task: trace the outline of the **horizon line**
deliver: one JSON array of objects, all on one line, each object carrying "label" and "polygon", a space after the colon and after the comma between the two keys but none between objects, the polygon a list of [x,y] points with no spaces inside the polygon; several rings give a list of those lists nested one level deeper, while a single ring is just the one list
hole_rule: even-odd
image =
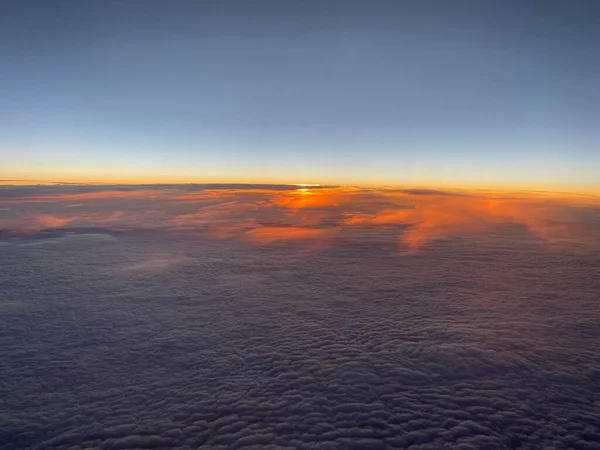
[{"label": "horizon line", "polygon": [[86,187],[105,187],[128,186],[135,187],[194,186],[221,187],[252,186],[275,187],[286,187],[300,189],[341,189],[345,188],[390,190],[394,189],[407,190],[421,190],[447,192],[475,192],[488,193],[492,192],[513,193],[548,194],[576,195],[594,197],[600,197],[600,187],[597,191],[567,190],[558,190],[534,188],[524,188],[508,187],[504,188],[496,187],[453,187],[436,185],[410,184],[383,184],[367,183],[343,184],[295,183],[243,182],[135,182],[120,181],[118,182],[100,181],[49,181],[0,178],[0,187],[39,187],[43,186],[54,187]]}]

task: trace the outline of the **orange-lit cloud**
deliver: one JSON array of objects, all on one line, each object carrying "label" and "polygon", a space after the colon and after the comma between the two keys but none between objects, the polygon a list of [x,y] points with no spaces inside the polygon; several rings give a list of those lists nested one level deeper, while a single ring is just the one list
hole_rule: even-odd
[{"label": "orange-lit cloud", "polygon": [[114,211],[109,213],[86,213],[60,216],[45,214],[37,216],[34,221],[44,227],[49,228],[60,228],[75,223],[84,223],[92,225],[102,225],[115,223],[123,218],[126,215],[120,211]]},{"label": "orange-lit cloud", "polygon": [[44,227],[50,227],[54,228],[59,227],[63,227],[76,220],[76,217],[70,216],[72,217],[60,217],[49,215],[44,214],[37,217],[35,221]]},{"label": "orange-lit cloud", "polygon": [[268,189],[210,189],[189,192],[183,188],[122,190],[103,190],[82,193],[64,192],[53,186],[47,193],[42,189],[34,195],[13,195],[6,198],[12,207],[0,209],[0,228],[30,230],[71,226],[102,226],[126,229],[153,228],[171,232],[199,233],[222,238],[239,238],[250,244],[269,244],[281,242],[296,242],[327,247],[343,235],[345,239],[360,239],[360,236],[386,229],[385,236],[397,236],[401,249],[417,250],[425,244],[445,238],[486,233],[506,224],[517,224],[534,236],[552,242],[598,240],[600,202],[597,197],[532,193],[480,192],[447,192],[420,190],[391,191],[323,188],[315,189],[305,187],[294,190]]},{"label": "orange-lit cloud", "polygon": [[341,190],[333,190],[323,189],[311,190],[307,188],[302,188],[297,190],[278,194],[274,196],[271,200],[275,205],[293,209],[313,208],[334,207],[340,207],[347,198]]},{"label": "orange-lit cloud", "polygon": [[425,243],[437,239],[453,236],[480,233],[491,229],[499,224],[515,223],[523,225],[533,234],[545,240],[554,241],[571,238],[582,229],[574,222],[568,223],[566,204],[558,201],[547,202],[531,197],[505,198],[495,195],[417,195],[403,193],[385,194],[405,205],[399,209],[385,209],[373,214],[347,214],[343,222],[346,226],[366,226],[407,225],[401,237],[402,243],[411,249],[415,250]]}]

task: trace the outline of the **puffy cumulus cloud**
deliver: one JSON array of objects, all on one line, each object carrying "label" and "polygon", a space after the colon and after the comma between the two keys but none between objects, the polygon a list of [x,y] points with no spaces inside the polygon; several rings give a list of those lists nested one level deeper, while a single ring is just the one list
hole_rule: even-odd
[{"label": "puffy cumulus cloud", "polygon": [[381,253],[377,247],[349,244],[297,260],[287,259],[288,246],[247,246],[244,240],[220,240],[198,234],[121,234],[117,245],[103,246],[82,240],[46,247],[4,246],[0,263],[0,414],[0,448],[7,449],[403,449],[595,449],[600,439],[600,357],[599,261],[597,254],[568,255],[550,251],[531,236],[513,240],[510,234],[481,239],[476,246],[448,239],[418,254]]}]

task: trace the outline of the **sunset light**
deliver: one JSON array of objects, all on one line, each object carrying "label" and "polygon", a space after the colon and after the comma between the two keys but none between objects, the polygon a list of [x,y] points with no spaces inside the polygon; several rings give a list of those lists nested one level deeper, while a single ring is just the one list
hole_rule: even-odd
[{"label": "sunset light", "polygon": [[0,6],[0,450],[600,450],[600,0],[2,0]]}]

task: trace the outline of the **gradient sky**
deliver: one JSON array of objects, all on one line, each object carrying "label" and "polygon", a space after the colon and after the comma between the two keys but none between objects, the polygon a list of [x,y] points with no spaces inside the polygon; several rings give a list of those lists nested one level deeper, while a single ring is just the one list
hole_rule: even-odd
[{"label": "gradient sky", "polygon": [[238,182],[329,183],[600,191],[600,2],[595,0],[421,1],[41,1],[3,1],[0,7],[0,179],[49,181]]}]

